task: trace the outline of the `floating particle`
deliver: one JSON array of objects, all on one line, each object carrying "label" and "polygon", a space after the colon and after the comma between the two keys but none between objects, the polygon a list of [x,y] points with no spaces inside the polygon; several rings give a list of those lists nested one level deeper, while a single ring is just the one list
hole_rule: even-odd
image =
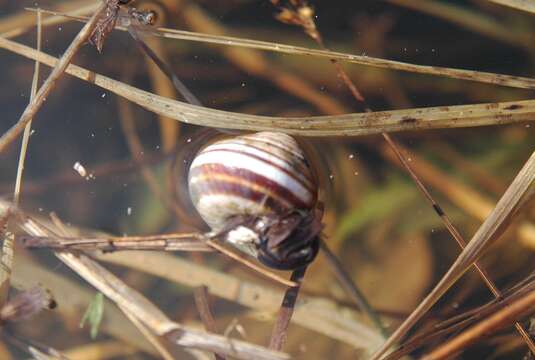
[{"label": "floating particle", "polygon": [[73,168],[81,177],[85,177],[87,176],[87,172],[83,165],[79,162],[76,162],[73,167]]}]

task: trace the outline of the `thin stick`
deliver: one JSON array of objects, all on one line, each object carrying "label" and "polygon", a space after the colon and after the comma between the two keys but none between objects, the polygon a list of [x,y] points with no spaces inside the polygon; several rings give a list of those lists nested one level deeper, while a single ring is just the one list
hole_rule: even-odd
[{"label": "thin stick", "polygon": [[[22,178],[28,145],[31,132],[32,119],[30,119],[24,130],[23,137],[19,159],[14,195],[14,202],[15,206],[19,206],[19,202],[22,184]],[[40,69],[40,63],[36,60],[34,67],[34,74],[31,87],[30,102],[34,99],[36,95],[38,85]],[[41,51],[42,35],[41,17],[41,13],[39,10],[37,13],[37,51]]]},{"label": "thin stick", "polygon": [[425,344],[428,344],[437,339],[444,338],[454,333],[458,333],[462,330],[503,308],[508,306],[513,302],[524,296],[535,289],[534,272],[532,274],[508,290],[503,295],[503,299],[499,300],[494,299],[486,304],[472,309],[434,325],[431,333],[426,331],[416,335],[406,342],[400,347],[388,355],[384,360],[392,360],[399,359]]},{"label": "thin stick", "polygon": [[[146,29],[142,32],[147,32],[160,37],[208,43],[229,46],[248,48],[295,55],[319,57],[368,66],[424,74],[447,77],[457,79],[491,84],[501,86],[530,89],[535,89],[535,79],[531,78],[461,69],[413,64],[368,56],[302,47],[279,43],[270,42],[227,36],[215,35],[164,28]],[[67,17],[86,22],[86,17],[72,16],[64,13],[52,11],[46,11],[53,15]],[[126,28],[118,27],[116,29],[126,30]],[[26,8],[31,12],[36,9]]]},{"label": "thin stick", "polygon": [[239,262],[257,272],[288,287],[299,287],[299,283],[290,279],[290,281],[266,269],[261,267],[254,262],[247,259],[235,252],[228,249],[214,240],[209,239],[205,242],[215,249],[229,257]]},{"label": "thin stick", "polygon": [[362,292],[352,280],[351,277],[335,254],[331,251],[325,242],[321,240],[321,249],[331,268],[334,273],[336,278],[348,296],[356,303],[360,310],[367,315],[381,333],[386,340],[388,333],[381,320],[379,315],[371,306]]},{"label": "thin stick", "polygon": [[[117,304],[123,306],[154,333],[159,336],[163,336],[177,345],[187,347],[191,347],[207,351],[220,352],[241,359],[288,359],[289,355],[278,352],[274,352],[262,347],[242,341],[230,339],[217,335],[192,329],[171,320],[157,307],[141,294],[127,285],[123,281],[90,258],[82,254],[75,255],[65,252],[56,252],[55,255],[75,272]],[[34,236],[58,236],[54,233],[17,210],[18,225],[25,231]]]},{"label": "thin stick", "polygon": [[535,305],[535,289],[531,292],[477,324],[455,337],[428,354],[423,356],[422,360],[436,360],[449,358],[474,342],[500,328],[508,325],[524,313],[528,312],[532,312]]},{"label": "thin stick", "polygon": [[232,250],[212,239],[200,233],[174,233],[169,234],[146,236],[116,237],[90,238],[86,238],[38,236],[22,236],[21,240],[24,245],[30,248],[49,248],[59,250],[82,250],[89,251],[100,250],[106,252],[133,250],[178,251],[209,251],[216,250],[264,276],[275,281],[284,286],[293,287],[298,285],[297,283],[286,279],[260,266]]},{"label": "thin stick", "polygon": [[[212,313],[210,305],[210,300],[207,286],[200,286],[195,289],[194,292],[195,303],[201,319],[204,325],[206,330],[212,333],[218,333],[218,331],[213,314]],[[221,354],[214,353],[216,360],[222,360],[226,359]]]},{"label": "thin stick", "polygon": [[305,274],[307,267],[303,267],[292,272],[291,280],[299,284],[300,285],[287,289],[286,291],[280,308],[275,325],[272,331],[269,347],[271,350],[281,351],[287,338],[287,330],[292,317],[299,292],[301,284]]},{"label": "thin stick", "polygon": [[95,251],[110,252],[136,250],[169,251],[198,251],[209,252],[215,250],[206,244],[204,235],[197,233],[179,233],[177,234],[167,234],[148,236],[116,237],[39,237],[22,235],[18,238],[25,247],[32,249],[44,248],[62,250]]},{"label": "thin stick", "polygon": [[0,137],[0,153],[2,153],[20,134],[31,119],[32,120],[43,104],[54,87],[57,81],[65,71],[74,56],[87,40],[102,14],[106,9],[106,3],[103,2],[84,26],[71,43],[63,55],[57,63],[51,73],[30,103],[26,108],[16,124],[12,126],[9,130]]},{"label": "thin stick", "polygon": [[129,33],[136,42],[138,46],[156,65],[171,81],[176,90],[179,92],[188,103],[199,106],[203,105],[200,101],[186,86],[176,75],[168,64],[160,59],[152,49],[148,46],[146,42],[142,40],[140,36],[134,26],[130,26],[127,28]]},{"label": "thin stick", "polygon": [[[66,72],[85,81],[92,83],[129,100],[158,115],[162,115],[185,123],[224,129],[235,129],[253,131],[275,131],[304,136],[361,136],[388,132],[483,126],[490,125],[499,125],[531,121],[535,118],[535,100],[530,100],[450,106],[430,107],[368,113],[357,113],[329,116],[289,117],[264,116],[244,114],[199,107],[153,94],[71,64]],[[49,66],[54,66],[57,62],[57,58],[18,43],[0,37],[0,47],[32,59],[36,59]]]},{"label": "thin stick", "polygon": [[[2,247],[0,262],[1,266],[0,271],[0,306],[4,305],[8,298],[10,285],[10,279],[12,271],[14,252],[15,235],[10,233],[5,232]],[[27,149],[31,130],[31,118],[24,130],[24,134],[19,157],[14,195],[14,205],[18,207],[20,197],[22,182],[22,178]],[[38,60],[34,66],[34,71],[31,88],[30,99],[30,103],[35,97],[39,79],[39,72],[40,68]],[[42,35],[41,16],[41,12],[36,12],[37,22],[37,51],[41,51]]]}]

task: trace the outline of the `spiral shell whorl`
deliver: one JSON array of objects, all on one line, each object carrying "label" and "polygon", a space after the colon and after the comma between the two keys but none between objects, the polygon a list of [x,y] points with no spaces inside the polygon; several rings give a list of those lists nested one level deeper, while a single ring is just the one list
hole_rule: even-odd
[{"label": "spiral shell whorl", "polygon": [[239,215],[263,215],[271,213],[281,214],[289,210],[309,210],[315,207],[317,199],[317,186],[304,153],[295,140],[287,134],[269,132],[262,132],[254,134],[241,136],[216,142],[208,146],[199,152],[191,164],[188,179],[189,190],[192,201],[201,216],[214,231],[222,229],[231,217]]}]

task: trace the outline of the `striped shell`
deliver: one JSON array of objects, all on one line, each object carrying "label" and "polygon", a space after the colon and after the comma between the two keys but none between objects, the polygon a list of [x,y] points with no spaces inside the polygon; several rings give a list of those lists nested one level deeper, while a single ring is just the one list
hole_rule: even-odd
[{"label": "striped shell", "polygon": [[199,152],[191,164],[188,179],[189,190],[192,201],[201,216],[214,231],[222,230],[232,216],[243,215],[259,216],[269,214],[282,214],[290,210],[310,210],[315,207],[317,199],[317,185],[304,153],[295,140],[287,134],[270,132],[261,132],[215,142]]}]

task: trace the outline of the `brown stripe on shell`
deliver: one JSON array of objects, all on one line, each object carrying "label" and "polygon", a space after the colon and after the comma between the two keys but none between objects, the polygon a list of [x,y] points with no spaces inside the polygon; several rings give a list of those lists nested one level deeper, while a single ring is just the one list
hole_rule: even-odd
[{"label": "brown stripe on shell", "polygon": [[251,134],[238,137],[235,139],[242,139],[251,141],[255,142],[257,141],[265,144],[269,146],[280,150],[288,154],[293,157],[300,159],[302,162],[307,163],[306,157],[302,150],[294,139],[288,135],[282,133],[266,132],[261,132],[259,133]]},{"label": "brown stripe on shell", "polygon": [[[248,147],[259,151],[268,153],[269,155],[278,159],[286,163],[290,168],[295,170],[295,172],[307,185],[303,184],[312,191],[317,187],[316,182],[308,163],[305,158],[293,156],[296,154],[285,151],[283,148],[277,148],[277,146],[267,142],[255,141],[247,141],[241,137],[225,142],[224,144],[218,143],[218,146],[229,144],[240,146]],[[269,151],[274,149],[275,148],[282,151]],[[211,150],[207,148],[206,150]]]},{"label": "brown stripe on shell", "polygon": [[[249,152],[226,148],[221,148],[213,149],[207,148],[201,153],[204,154],[214,152],[228,152],[240,154],[245,156],[250,157],[276,168],[303,186],[309,193],[313,194],[312,197],[316,198],[316,186],[312,183],[306,182],[298,173],[294,173],[289,171],[285,168],[278,165],[266,159],[250,153]],[[291,166],[294,165],[291,163],[287,163]],[[281,160],[286,161],[286,160],[281,158]]]},{"label": "brown stripe on shell", "polygon": [[[279,184],[261,175],[245,169],[233,168],[218,164],[206,164],[194,168],[190,170],[190,190],[200,180],[202,175],[202,180],[208,182],[219,175],[226,175],[236,183],[243,187],[244,193],[244,197],[247,197],[248,192],[254,189],[261,189],[262,195],[271,195],[275,199],[284,199],[278,202],[285,202],[295,209],[310,209],[314,207],[316,200],[317,193],[310,192],[311,200],[308,204],[304,202],[287,189]],[[287,205],[285,208],[290,209]]]},{"label": "brown stripe on shell", "polygon": [[[190,188],[192,199],[197,204],[205,197],[215,195],[233,196],[237,198],[252,201],[258,204],[261,204],[263,209],[262,213],[268,213],[273,212],[278,213],[282,213],[288,208],[286,204],[281,204],[280,199],[276,199],[275,197],[268,195],[263,191],[259,191],[252,188],[248,189],[247,193],[244,192],[243,184],[234,182],[231,178],[218,176],[209,180],[203,176],[199,176],[199,180],[196,181],[194,186]],[[261,214],[253,214],[257,216]],[[233,214],[236,215],[243,215],[241,214]]]}]

